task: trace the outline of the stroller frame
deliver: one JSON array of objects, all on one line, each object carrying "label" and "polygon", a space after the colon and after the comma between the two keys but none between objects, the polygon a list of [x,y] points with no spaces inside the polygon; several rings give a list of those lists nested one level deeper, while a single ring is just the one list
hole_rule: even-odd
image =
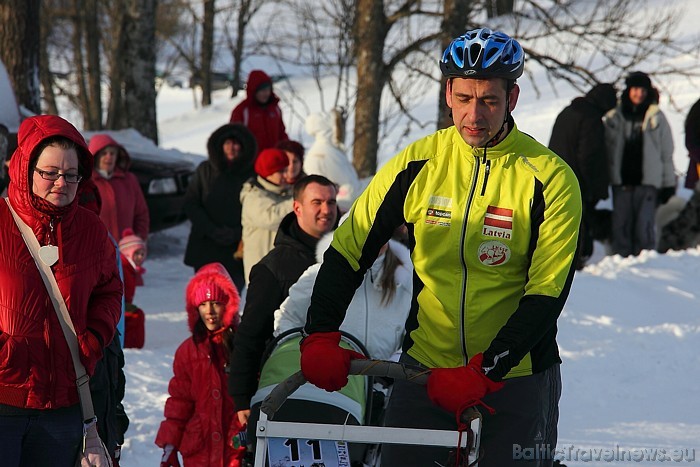
[{"label": "stroller frame", "polygon": [[[297,372],[278,385],[262,403],[260,417],[257,424],[256,433],[257,438],[254,467],[265,467],[269,438],[290,438],[340,441],[363,444],[394,444],[451,447],[456,447],[460,439],[459,431],[365,426],[301,423],[293,422],[278,422],[272,420],[276,411],[295,390],[306,382],[301,372]],[[412,367],[396,362],[377,360],[352,360],[350,374],[380,376],[411,381],[421,385],[426,383],[429,372],[423,369]],[[476,466],[478,462],[482,419],[478,411],[471,407],[462,414],[462,421],[468,426],[466,436],[462,436],[460,447],[468,450],[468,466]]]}]

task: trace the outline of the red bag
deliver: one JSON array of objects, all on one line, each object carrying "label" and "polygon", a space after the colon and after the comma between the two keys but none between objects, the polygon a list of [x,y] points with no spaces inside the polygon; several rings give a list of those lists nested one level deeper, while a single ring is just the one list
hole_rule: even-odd
[{"label": "red bag", "polygon": [[135,307],[131,310],[125,311],[125,323],[124,348],[143,348],[145,340],[145,313],[139,308]]}]

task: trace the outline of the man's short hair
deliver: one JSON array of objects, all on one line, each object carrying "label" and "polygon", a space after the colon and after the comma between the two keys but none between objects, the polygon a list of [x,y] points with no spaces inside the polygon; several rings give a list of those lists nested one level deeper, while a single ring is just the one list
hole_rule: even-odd
[{"label": "man's short hair", "polygon": [[293,199],[297,201],[300,199],[307,186],[312,183],[316,183],[323,186],[330,186],[334,187],[337,193],[337,185],[330,180],[324,176],[316,174],[312,174],[304,177],[300,179],[294,184],[293,193]]}]

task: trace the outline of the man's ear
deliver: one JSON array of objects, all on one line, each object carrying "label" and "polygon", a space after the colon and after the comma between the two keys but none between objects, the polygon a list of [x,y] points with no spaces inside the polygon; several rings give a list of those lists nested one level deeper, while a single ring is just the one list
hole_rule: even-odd
[{"label": "man's ear", "polygon": [[301,205],[299,201],[295,200],[293,200],[293,211],[297,217],[300,215],[300,211]]},{"label": "man's ear", "polygon": [[451,110],[452,106],[452,78],[448,78],[446,82],[446,97],[445,95],[447,107],[448,106]]},{"label": "man's ear", "polygon": [[515,109],[518,99],[520,90],[518,85],[514,83],[514,85],[510,92],[509,99],[509,112],[511,112]]}]

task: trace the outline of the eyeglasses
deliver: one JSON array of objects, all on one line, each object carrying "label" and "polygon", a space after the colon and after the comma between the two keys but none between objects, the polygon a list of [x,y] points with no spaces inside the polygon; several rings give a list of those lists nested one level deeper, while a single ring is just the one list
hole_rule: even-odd
[{"label": "eyeglasses", "polygon": [[42,179],[55,182],[59,180],[60,177],[63,177],[66,183],[73,184],[77,183],[82,180],[82,176],[78,174],[63,173],[48,171],[46,171],[36,168],[33,170],[40,175]]}]

